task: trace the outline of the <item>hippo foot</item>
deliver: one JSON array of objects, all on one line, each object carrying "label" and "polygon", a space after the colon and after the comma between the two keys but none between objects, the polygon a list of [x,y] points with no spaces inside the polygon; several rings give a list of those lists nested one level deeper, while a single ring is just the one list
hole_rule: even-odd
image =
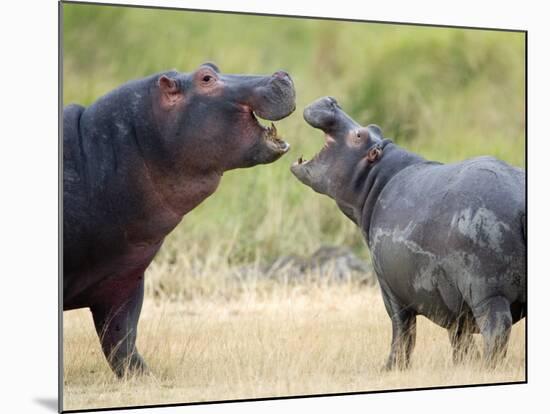
[{"label": "hippo foot", "polygon": [[115,374],[119,379],[126,378],[134,376],[139,376],[152,375],[152,374],[147,365],[139,354],[135,353],[128,358],[118,363],[112,361],[110,364]]},{"label": "hippo foot", "polygon": [[507,351],[507,344],[498,344],[493,346],[498,348],[495,350],[486,349],[492,345],[487,345],[486,344],[485,351],[483,357],[483,364],[486,369],[493,370],[497,368],[503,361],[506,357]]},{"label": "hippo foot", "polygon": [[410,361],[406,361],[402,359],[397,359],[390,356],[387,361],[383,366],[381,370],[383,372],[389,372],[398,370],[399,371],[407,370],[410,366]]}]

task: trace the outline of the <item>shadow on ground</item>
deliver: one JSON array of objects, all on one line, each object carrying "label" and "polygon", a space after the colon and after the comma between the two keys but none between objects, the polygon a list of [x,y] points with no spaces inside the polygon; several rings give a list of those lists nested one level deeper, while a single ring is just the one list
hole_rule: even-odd
[{"label": "shadow on ground", "polygon": [[34,402],[54,412],[58,412],[59,407],[58,406],[58,399],[56,398],[34,398]]}]

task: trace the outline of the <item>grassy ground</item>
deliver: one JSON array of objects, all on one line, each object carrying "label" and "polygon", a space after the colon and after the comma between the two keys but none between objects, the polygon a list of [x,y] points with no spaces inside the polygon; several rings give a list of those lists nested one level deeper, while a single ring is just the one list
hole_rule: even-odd
[{"label": "grassy ground", "polygon": [[[284,278],[269,279],[260,274],[239,277],[234,266],[220,265],[219,252],[212,250],[206,263],[195,262],[193,254],[180,254],[180,260],[153,263],[146,273],[145,301],[139,325],[138,348],[154,373],[151,377],[116,380],[102,354],[89,309],[72,311],[64,313],[64,409],[71,409],[204,401],[296,395],[523,381],[525,377],[525,321],[518,323],[513,329],[506,358],[494,369],[488,369],[476,358],[459,365],[452,364],[451,350],[446,331],[422,317],[418,317],[417,342],[410,370],[385,373],[382,368],[389,351],[391,336],[391,325],[377,286],[365,285],[360,275],[345,281],[330,280],[313,270],[298,281]],[[481,336],[475,335],[476,344],[481,351]]]},{"label": "grassy ground", "polygon": [[520,380],[524,379],[524,324],[514,328],[509,354],[504,364],[493,371],[483,370],[475,360],[454,368],[450,361],[450,348],[445,331],[422,319],[411,371],[389,374],[379,371],[389,350],[390,325],[377,290],[353,282],[335,286],[316,280],[290,286],[253,278],[245,282],[229,276],[234,266],[264,262],[286,254],[309,255],[323,244],[348,246],[365,259],[369,255],[357,228],[337,210],[333,202],[304,187],[288,173],[290,164],[303,153],[309,159],[322,145],[321,134],[307,126],[300,115],[305,105],[322,95],[333,95],[361,124],[376,123],[397,143],[430,159],[452,162],[479,155],[492,155],[523,168],[525,159],[524,56],[523,34],[511,33],[231,15],[89,6],[64,4],[63,104],[77,102],[86,105],[125,81],[172,68],[186,72],[211,59],[226,73],[270,73],[283,68],[292,75],[297,89],[297,112],[276,125],[292,146],[290,153],[274,164],[226,173],[217,192],[184,218],[183,222],[170,234],[146,276],[147,288],[138,345],[155,374],[154,378],[117,382],[106,367],[88,310],[66,312],[64,319],[64,357],[65,409],[76,408],[189,401]]},{"label": "grassy ground", "polygon": [[[88,310],[71,311],[65,314],[65,336],[64,409],[168,403],[361,391],[517,381],[524,381],[524,321],[514,326],[506,359],[494,371],[483,367],[479,360],[471,360],[457,366],[453,365],[446,331],[420,316],[418,321],[416,350],[409,371],[385,372],[381,369],[389,351],[391,327],[377,288],[360,286],[351,282],[338,285],[309,284],[263,287],[244,291],[238,299],[155,300],[151,297],[146,299],[139,327],[138,346],[154,373],[153,377],[116,380],[103,358]],[[481,338],[476,334],[479,348]]]}]

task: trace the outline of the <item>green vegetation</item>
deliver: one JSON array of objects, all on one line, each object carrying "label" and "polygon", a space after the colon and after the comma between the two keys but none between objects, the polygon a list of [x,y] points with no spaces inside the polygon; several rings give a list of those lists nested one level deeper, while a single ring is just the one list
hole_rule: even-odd
[{"label": "green vegetation", "polygon": [[187,216],[168,238],[156,261],[173,263],[193,251],[194,260],[205,259],[213,250],[228,264],[270,259],[283,254],[309,254],[321,244],[341,244],[351,246],[364,257],[367,253],[359,232],[337,209],[332,201],[313,192],[299,183],[289,172],[289,165],[303,153],[309,159],[322,145],[322,134],[306,125],[300,114],[304,106],[322,95],[336,96],[344,109],[363,124],[376,123],[399,144],[430,159],[450,162],[480,155],[492,155],[523,168],[525,159],[524,54],[524,34],[515,33],[420,27],[176,11],[64,4],[64,78],[63,85],[64,103],[77,102],[86,105],[126,81],[171,68],[189,72],[205,61],[214,61],[226,73],[271,73],[278,69],[287,70],[293,77],[297,90],[297,113],[277,124],[280,132],[292,145],[291,152],[275,164],[226,173],[217,192]]}]

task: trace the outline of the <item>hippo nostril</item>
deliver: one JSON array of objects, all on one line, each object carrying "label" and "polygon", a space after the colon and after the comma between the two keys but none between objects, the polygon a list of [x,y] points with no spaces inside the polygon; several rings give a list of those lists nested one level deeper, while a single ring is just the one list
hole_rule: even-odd
[{"label": "hippo nostril", "polygon": [[278,71],[273,74],[273,77],[277,78],[282,79],[290,80],[290,76],[287,72],[283,71]]}]

